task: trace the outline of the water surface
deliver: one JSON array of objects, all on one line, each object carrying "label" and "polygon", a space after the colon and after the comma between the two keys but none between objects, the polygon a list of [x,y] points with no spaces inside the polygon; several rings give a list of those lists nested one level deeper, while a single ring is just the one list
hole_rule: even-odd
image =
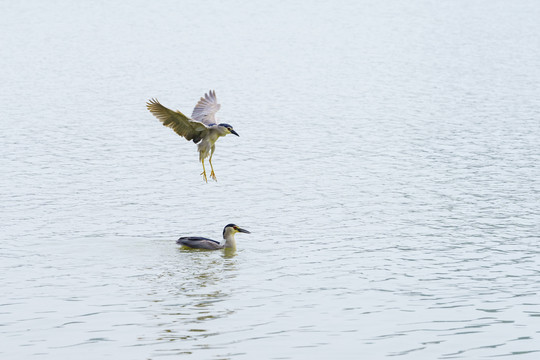
[{"label": "water surface", "polygon": [[[540,80],[540,5],[534,1],[355,1],[332,4],[256,2],[51,2],[27,1],[4,3],[0,15],[1,58],[0,189],[2,227],[0,325],[2,358],[154,359],[163,357],[193,359],[373,359],[382,358],[421,359],[538,358],[540,349],[540,264],[538,246],[540,226],[540,138],[538,85]],[[144,108],[149,97],[189,114],[201,94],[214,88],[223,109],[217,114],[241,135],[220,139],[213,159],[219,182],[203,183],[195,147],[164,127]],[[220,236],[224,224],[233,222],[253,232],[237,235],[237,252],[196,252],[179,249],[174,242],[179,235]]]}]

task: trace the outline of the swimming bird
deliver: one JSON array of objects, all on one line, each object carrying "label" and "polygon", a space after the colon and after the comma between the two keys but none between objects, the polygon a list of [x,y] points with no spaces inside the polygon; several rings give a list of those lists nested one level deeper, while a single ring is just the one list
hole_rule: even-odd
[{"label": "swimming bird", "polygon": [[234,224],[229,224],[224,227],[223,233],[223,241],[218,241],[202,237],[181,237],[177,240],[177,244],[192,248],[199,249],[205,249],[214,250],[228,248],[236,248],[236,244],[235,240],[234,235],[239,232],[244,233],[251,233],[246,230],[241,228]]},{"label": "swimming bird", "polygon": [[196,105],[190,119],[180,111],[174,111],[160,104],[157,99],[152,99],[147,102],[147,109],[166,126],[174,130],[177,134],[198,145],[199,159],[203,167],[203,180],[208,182],[205,168],[204,161],[209,155],[209,161],[211,168],[211,172],[210,176],[213,180],[217,181],[211,160],[215,149],[215,143],[221,137],[230,134],[239,135],[230,124],[222,123],[217,123],[215,116],[216,112],[220,109],[221,105],[217,103],[217,98],[215,92],[211,90],[202,97]]}]

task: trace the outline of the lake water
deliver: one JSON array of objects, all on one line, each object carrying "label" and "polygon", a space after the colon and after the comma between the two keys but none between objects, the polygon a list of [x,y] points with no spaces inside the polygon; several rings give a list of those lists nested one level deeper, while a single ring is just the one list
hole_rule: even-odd
[{"label": "lake water", "polygon": [[[36,1],[2,2],[0,14],[1,57],[0,186],[2,237],[0,248],[0,357],[6,359],[415,359],[540,358],[540,348],[540,3],[536,1],[346,1],[340,2],[204,1]],[[203,183],[196,148],[163,126],[145,109],[145,101],[156,96],[164,105],[190,114],[198,98],[213,88],[222,106],[218,119],[233,125],[239,135],[219,139],[213,161],[219,182]],[[174,242],[179,236],[194,235],[220,238],[224,224],[233,222],[253,232],[237,235],[237,252],[181,250]]]}]

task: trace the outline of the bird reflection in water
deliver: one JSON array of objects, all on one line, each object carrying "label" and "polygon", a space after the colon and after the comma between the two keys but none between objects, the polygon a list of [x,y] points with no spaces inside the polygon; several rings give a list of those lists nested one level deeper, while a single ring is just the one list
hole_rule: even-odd
[{"label": "bird reflection in water", "polygon": [[206,339],[219,334],[214,329],[213,322],[220,320],[235,313],[227,305],[227,300],[231,297],[232,293],[226,283],[236,277],[236,259],[237,251],[233,248],[226,248],[219,252],[214,252],[205,250],[179,249],[180,260],[184,265],[180,271],[176,273],[176,277],[181,276],[180,283],[169,295],[177,299],[174,306],[168,306],[161,316],[164,321],[160,321],[165,328],[161,331],[157,340],[170,342],[179,340],[183,342],[182,348],[176,349],[175,354],[188,353],[201,348],[212,348],[212,343]]}]

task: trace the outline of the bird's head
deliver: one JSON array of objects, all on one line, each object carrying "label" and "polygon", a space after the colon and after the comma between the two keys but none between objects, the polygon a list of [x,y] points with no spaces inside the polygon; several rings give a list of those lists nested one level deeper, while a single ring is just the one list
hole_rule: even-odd
[{"label": "bird's head", "polygon": [[238,226],[234,224],[229,224],[227,225],[226,225],[223,232],[223,236],[224,236],[228,233],[233,234],[233,235],[239,232],[246,233],[251,233],[247,230],[243,229]]},{"label": "bird's head", "polygon": [[231,125],[224,123],[220,123],[218,126],[222,128],[226,131],[225,134],[231,133],[237,136],[239,136],[239,134],[235,131]]}]

